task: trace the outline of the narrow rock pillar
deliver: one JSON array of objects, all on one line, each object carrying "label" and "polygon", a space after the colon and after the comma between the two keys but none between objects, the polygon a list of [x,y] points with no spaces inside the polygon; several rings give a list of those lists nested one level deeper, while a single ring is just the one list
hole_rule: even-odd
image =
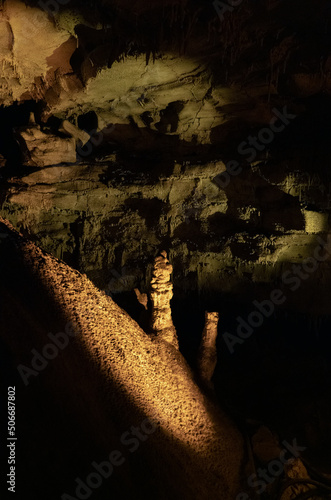
[{"label": "narrow rock pillar", "polygon": [[170,279],[173,269],[167,258],[167,253],[163,250],[160,255],[155,258],[150,286],[151,316],[151,330],[159,337],[171,344],[178,349],[178,340],[176,331],[172,319],[170,303],[173,296],[173,286]]},{"label": "narrow rock pillar", "polygon": [[219,312],[205,312],[205,324],[204,329],[202,334],[202,338],[198,354],[198,368],[199,374],[202,380],[203,381],[210,385],[211,381],[217,362],[217,351],[216,347],[217,329],[219,318]]}]

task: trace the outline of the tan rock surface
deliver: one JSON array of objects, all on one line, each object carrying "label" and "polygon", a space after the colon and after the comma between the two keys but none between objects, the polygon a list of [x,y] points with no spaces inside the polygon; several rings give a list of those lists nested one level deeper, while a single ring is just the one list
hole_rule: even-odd
[{"label": "tan rock surface", "polygon": [[216,341],[218,330],[217,330],[219,318],[219,313],[215,312],[205,312],[205,323],[198,355],[198,370],[202,381],[208,384],[210,383],[217,363],[217,354]]},{"label": "tan rock surface", "polygon": [[178,340],[176,330],[173,323],[170,302],[173,296],[173,287],[170,276],[171,276],[173,269],[172,265],[170,264],[165,251],[162,251],[160,255],[155,258],[150,285],[151,315],[151,330],[155,333],[157,337],[169,343],[178,349]]},{"label": "tan rock surface", "polygon": [[[46,411],[44,427],[37,409],[31,425],[37,425],[38,439],[31,449],[34,429],[23,429],[33,408],[31,402],[42,390],[55,399],[57,407],[70,414],[66,422],[67,427],[74,418],[76,428],[84,428],[85,444],[84,457],[92,442],[100,448],[97,456],[90,456],[80,472],[74,473],[81,477],[88,470],[92,461],[103,457],[113,449],[123,431],[147,417],[156,422],[157,430],[146,443],[142,443],[134,456],[143,460],[145,473],[132,454],[132,468],[128,477],[129,456],[127,462],[107,484],[110,492],[117,486],[122,485],[122,492],[130,489],[130,480],[136,481],[133,491],[153,491],[154,477],[163,488],[155,495],[162,500],[171,498],[205,500],[213,499],[233,500],[241,489],[239,476],[243,459],[243,439],[233,423],[206,399],[193,381],[191,373],[179,352],[167,343],[159,339],[155,342],[139,328],[137,324],[108,297],[97,289],[88,279],[17,234],[1,219],[1,232],[9,236],[0,240],[1,263],[6,259],[7,267],[1,266],[2,327],[1,334],[16,364],[29,365],[32,347],[41,350],[50,341],[46,332],[63,330],[64,323],[70,321],[76,333],[75,338],[43,371],[32,377],[30,387],[20,387],[20,404],[28,408],[25,419],[20,422],[20,432],[25,432],[21,442],[24,453],[29,452],[29,460],[26,469],[30,471],[38,463],[27,483],[33,482],[36,473],[41,485],[56,478],[55,492],[58,487],[73,488],[75,475],[61,471],[61,460],[55,472],[46,467],[47,475],[43,476],[46,449],[42,444],[44,439],[54,439],[57,435],[59,423],[54,422],[50,431],[51,438],[47,436],[48,420],[53,418]],[[58,457],[57,443],[52,451]],[[75,443],[70,439],[66,447]],[[30,305],[26,303],[28,292]],[[37,305],[41,313],[36,315]]]},{"label": "tan rock surface", "polygon": [[35,125],[34,127],[29,127],[25,130],[21,130],[17,133],[20,139],[23,140],[28,152],[27,159],[24,163],[28,165],[43,167],[51,165],[56,165],[62,163],[76,163],[76,142],[74,138],[62,138],[50,133],[45,133],[41,131],[39,126]]}]

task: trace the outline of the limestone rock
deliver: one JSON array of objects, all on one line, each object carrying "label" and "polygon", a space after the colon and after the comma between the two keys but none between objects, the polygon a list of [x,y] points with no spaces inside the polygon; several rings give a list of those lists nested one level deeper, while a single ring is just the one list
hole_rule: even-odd
[{"label": "limestone rock", "polygon": [[151,330],[159,337],[178,348],[178,341],[176,331],[172,319],[170,303],[173,296],[173,286],[170,280],[170,276],[173,270],[172,266],[168,261],[166,252],[162,251],[160,255],[155,258],[151,282],[150,285],[150,297],[152,306],[151,315]]},{"label": "limestone rock", "polygon": [[[310,478],[308,473],[305,467],[300,458],[296,458],[290,463],[285,466],[285,474],[289,480],[296,480],[305,479],[309,480]],[[303,494],[314,488],[314,486],[307,484],[296,484],[286,489],[282,497],[282,500],[295,500],[298,496]]]},{"label": "limestone rock", "polygon": [[18,139],[21,144],[27,148],[27,160],[25,165],[42,167],[64,163],[76,163],[76,143],[74,138],[64,138],[48,133],[43,133],[37,125],[18,131]]},{"label": "limestone rock", "polygon": [[[123,291],[131,290],[140,283],[140,290],[146,294],[151,283],[146,275],[146,255],[155,255],[165,239],[172,240],[172,260],[177,263],[173,283],[178,293],[185,295],[188,289],[212,297],[217,293],[232,293],[234,289],[242,300],[250,300],[253,291],[265,299],[265,283],[279,279],[286,270],[312,256],[318,243],[313,232],[323,229],[323,215],[328,213],[331,197],[331,186],[316,198],[311,195],[312,189],[317,190],[320,181],[306,178],[300,181],[301,197],[308,203],[317,205],[316,212],[309,211],[310,227],[306,224],[299,201],[294,199],[296,229],[288,221],[286,231],[275,231],[274,224],[268,220],[270,193],[280,193],[280,199],[273,201],[274,222],[286,220],[285,189],[296,190],[295,161],[290,166],[286,179],[271,187],[265,186],[258,193],[265,191],[265,202],[253,194],[243,210],[240,204],[246,192],[246,173],[242,172],[235,196],[231,199],[212,181],[225,167],[221,161],[204,164],[180,164],[181,172],[179,177],[162,171],[159,163],[153,164],[153,175],[134,171],[134,160],[122,165],[113,156],[92,165],[62,165],[37,170],[22,178],[23,184],[18,191],[15,183],[8,182],[6,199],[0,213],[9,219],[16,228],[26,228],[40,246],[59,258],[71,262],[76,239],[82,239],[75,265],[101,288],[105,288],[110,279],[109,270],[114,267],[118,254],[123,266],[127,266],[135,277]],[[317,272],[322,274],[316,283],[306,279],[295,294],[287,294],[287,304],[303,311],[309,310],[315,314],[329,314],[330,265],[329,259],[321,263]],[[258,186],[265,181],[258,175],[254,184]],[[214,306],[210,303],[205,309],[213,310]],[[326,241],[327,235],[320,232],[322,239]],[[326,292],[321,296],[321,285]],[[160,178],[155,180],[154,171]],[[247,233],[248,229],[256,234]]]},{"label": "limestone rock", "polygon": [[143,306],[146,311],[148,307],[148,295],[145,293],[141,293],[139,289],[138,288],[134,288],[134,291],[136,295],[138,302]]},{"label": "limestone rock", "polygon": [[[113,479],[103,485],[102,498],[192,499],[207,500],[211,499],[234,500],[241,490],[240,472],[245,461],[242,435],[231,420],[201,393],[180,353],[168,348],[167,344],[154,342],[129,316],[83,275],[41,250],[18,234],[0,218],[0,231],[9,236],[0,244],[0,259],[10,265],[0,267],[1,292],[1,345],[5,345],[10,358],[29,367],[32,347],[41,352],[50,340],[47,332],[59,332],[71,325],[68,344],[44,371],[36,372],[31,384],[23,390],[20,404],[24,414],[30,416],[21,420],[21,459],[28,458],[19,481],[34,491],[34,500],[44,499],[48,485],[56,482],[60,485],[59,492],[49,491],[48,500],[57,500],[65,492],[73,492],[75,487],[75,472],[70,471],[70,464],[78,463],[81,478],[85,469],[90,472],[92,459],[106,460],[112,450],[121,449],[126,463],[115,469]],[[134,456],[124,444],[122,438],[129,435],[127,430],[141,425],[147,418],[155,424],[154,435],[145,436]],[[46,398],[55,401],[42,411],[33,402]],[[31,299],[31,312],[26,306],[27,293]],[[41,487],[36,495],[34,486],[37,482]],[[40,304],[45,304],[46,309],[40,315]],[[72,428],[77,446],[72,445]],[[52,465],[48,460],[50,449],[52,453]],[[35,279],[26,280],[27,273]]]},{"label": "limestone rock", "polygon": [[219,312],[205,312],[205,324],[204,329],[202,334],[202,338],[199,350],[198,359],[198,368],[201,379],[205,382],[209,384],[213,375],[217,362],[217,351],[216,347],[217,329],[219,318]]},{"label": "limestone rock", "polygon": [[74,138],[75,138],[76,142],[76,143],[81,142],[82,145],[86,144],[90,139],[90,135],[85,131],[80,129],[76,126],[67,120],[62,121],[62,125],[61,129],[65,132],[67,133]]},{"label": "limestone rock", "polygon": [[[319,46],[312,38],[310,51],[306,51],[298,33],[288,34],[278,22],[267,28],[271,9],[278,9],[284,16],[289,8],[284,0],[268,3],[269,8],[263,8],[253,1],[243,9],[236,9],[236,26],[230,27],[226,22],[221,37],[217,9],[205,7],[203,2],[187,2],[186,21],[180,18],[184,10],[170,8],[169,2],[153,4],[145,2],[144,11],[147,17],[142,17],[132,9],[123,8],[123,0],[116,6],[110,2],[95,3],[93,16],[57,2],[50,17],[44,2],[35,2],[35,8],[19,0],[6,0],[0,11],[0,51],[2,62],[0,69],[0,102],[6,106],[32,99],[45,102],[44,115],[45,121],[53,114],[64,119],[94,110],[107,123],[115,123],[123,130],[134,132],[138,128],[140,133],[148,132],[145,139],[157,139],[158,134],[175,135],[184,141],[196,141],[200,144],[209,145],[224,141],[234,124],[240,124],[238,130],[247,122],[258,123],[270,121],[272,105],[266,104],[267,97],[279,102],[282,90],[295,92],[302,97],[323,91],[330,93],[331,83],[328,58],[320,72],[312,60],[321,58]],[[109,38],[109,26],[102,26],[103,20],[114,15],[114,8],[117,20],[113,38]],[[157,47],[148,39],[149,26],[154,26],[159,35]],[[183,39],[178,46],[169,52],[168,37],[180,40],[177,26]],[[306,7],[306,19],[317,11],[313,6]],[[303,58],[301,67],[293,64],[299,54]],[[132,47],[136,42],[139,48],[138,53],[132,53]],[[219,59],[225,72],[219,74]],[[256,36],[250,37],[251,29],[257,29]],[[116,39],[124,40],[116,50]],[[283,85],[279,85],[279,75],[283,75]],[[217,69],[215,78],[211,69],[214,65]],[[255,26],[257,15],[262,16],[259,23]],[[206,16],[198,15],[201,7]],[[174,6],[185,2],[174,0]],[[153,55],[153,64],[146,64]],[[128,31],[124,26],[136,26]],[[247,57],[247,50],[255,56]],[[261,60],[255,61],[257,52]],[[137,136],[137,148],[141,141]],[[183,54],[184,44],[187,52]]]},{"label": "limestone rock", "polygon": [[251,441],[253,453],[258,460],[265,463],[269,462],[280,457],[281,450],[275,436],[268,427],[262,425],[252,437]]}]

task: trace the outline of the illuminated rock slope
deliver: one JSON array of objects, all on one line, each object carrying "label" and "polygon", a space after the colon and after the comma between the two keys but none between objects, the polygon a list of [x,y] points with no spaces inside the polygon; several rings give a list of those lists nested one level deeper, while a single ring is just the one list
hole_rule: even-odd
[{"label": "illuminated rock slope", "polygon": [[[22,473],[27,475],[25,486],[35,493],[34,499],[45,498],[40,491],[47,491],[47,499],[57,498],[65,492],[74,496],[76,476],[84,479],[92,470],[90,463],[104,460],[113,449],[119,449],[121,435],[133,426],[140,426],[147,417],[156,425],[156,431],[131,454],[124,451],[126,462],[115,470],[111,479],[107,480],[100,490],[94,492],[94,498],[208,499],[233,500],[242,489],[239,478],[245,464],[243,439],[229,418],[206,399],[193,380],[190,370],[178,350],[156,337],[147,336],[125,312],[85,277],[22,237],[3,219],[1,219],[1,316],[3,342],[14,371],[19,364],[31,368],[32,348],[41,353],[50,342],[49,332],[69,331],[77,333],[60,353],[38,372],[17,380],[19,417],[18,436],[21,444]],[[66,323],[72,322],[71,331]]]}]

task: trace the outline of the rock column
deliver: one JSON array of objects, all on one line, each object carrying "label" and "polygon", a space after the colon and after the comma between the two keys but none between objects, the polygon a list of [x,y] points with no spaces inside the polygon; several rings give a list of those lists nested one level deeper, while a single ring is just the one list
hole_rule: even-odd
[{"label": "rock column", "polygon": [[219,317],[219,312],[205,312],[205,323],[198,355],[198,369],[201,379],[209,385],[210,385],[211,381],[217,362],[217,351],[216,347],[217,329]]},{"label": "rock column", "polygon": [[155,258],[150,287],[151,315],[151,330],[159,337],[171,344],[178,349],[178,340],[176,330],[173,324],[171,312],[170,302],[173,296],[173,286],[170,279],[173,269],[167,258],[167,253],[163,250],[160,255]]}]

